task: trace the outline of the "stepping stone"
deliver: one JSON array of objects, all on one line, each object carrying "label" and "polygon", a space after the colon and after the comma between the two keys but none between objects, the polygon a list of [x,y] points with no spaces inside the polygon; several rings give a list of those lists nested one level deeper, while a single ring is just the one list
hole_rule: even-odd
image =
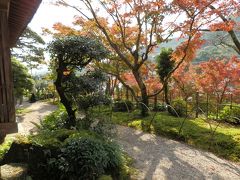
[{"label": "stepping stone", "polygon": [[0,166],[0,179],[3,180],[26,180],[27,178],[27,165],[23,164],[13,163],[9,163],[11,164],[6,164],[2,166]]}]

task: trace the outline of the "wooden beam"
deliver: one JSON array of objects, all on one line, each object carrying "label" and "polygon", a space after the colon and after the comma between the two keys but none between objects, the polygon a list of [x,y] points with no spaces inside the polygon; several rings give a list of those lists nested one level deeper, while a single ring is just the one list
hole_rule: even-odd
[{"label": "wooden beam", "polygon": [[1,0],[0,3],[0,10],[3,11],[8,11],[9,9],[10,4],[10,0]]},{"label": "wooden beam", "polygon": [[10,54],[9,40],[8,19],[8,12],[5,10],[0,10],[0,123],[6,123],[11,122],[15,123],[15,112],[13,90],[13,82],[11,65]]}]

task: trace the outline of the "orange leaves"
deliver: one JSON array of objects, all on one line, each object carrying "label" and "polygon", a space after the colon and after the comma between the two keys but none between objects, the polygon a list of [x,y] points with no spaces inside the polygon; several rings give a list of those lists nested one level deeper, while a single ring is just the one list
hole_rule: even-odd
[{"label": "orange leaves", "polygon": [[176,62],[185,61],[189,62],[190,61],[194,59],[196,55],[197,50],[200,48],[205,41],[201,39],[201,35],[202,34],[198,33],[191,39],[189,39],[179,45],[174,52],[173,51],[172,57]]},{"label": "orange leaves", "polygon": [[240,74],[240,60],[235,57],[233,57],[229,60],[211,60],[207,62],[201,63],[199,66],[199,70],[200,72],[198,80],[198,84],[201,90],[205,92],[212,93],[212,92],[219,93],[223,93],[226,91],[234,92],[239,86],[240,78],[239,80]]},{"label": "orange leaves", "polygon": [[230,31],[234,29],[232,28],[234,28],[236,24],[235,22],[231,20],[231,21],[224,22],[220,22],[216,23],[210,25],[210,30],[213,31],[221,30],[222,31]]},{"label": "orange leaves", "polygon": [[78,35],[81,33],[79,32],[75,29],[68,26],[66,26],[61,23],[57,23],[53,25],[53,29],[57,31],[58,33],[55,34],[61,36],[70,35]]}]

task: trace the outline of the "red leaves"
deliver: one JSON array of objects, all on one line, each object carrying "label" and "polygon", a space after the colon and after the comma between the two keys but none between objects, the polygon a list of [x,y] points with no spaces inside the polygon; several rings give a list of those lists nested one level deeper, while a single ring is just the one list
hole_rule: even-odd
[{"label": "red leaves", "polygon": [[181,61],[183,60],[188,62],[194,59],[196,55],[197,50],[200,48],[205,41],[202,38],[201,40],[201,35],[202,34],[198,33],[191,39],[189,39],[179,45],[174,52],[173,51],[172,58],[177,62]]},{"label": "red leaves", "polygon": [[231,21],[224,22],[220,22],[216,23],[210,25],[210,30],[213,31],[221,30],[222,31],[230,31],[234,29],[232,28],[234,28],[236,24],[235,22],[231,20]]},{"label": "red leaves", "polygon": [[229,92],[233,93],[237,90],[239,89],[240,78],[240,60],[235,57],[231,58],[233,59],[227,60],[211,60],[200,64],[198,70],[200,71],[198,81],[199,88],[204,92],[211,93],[222,93]]}]

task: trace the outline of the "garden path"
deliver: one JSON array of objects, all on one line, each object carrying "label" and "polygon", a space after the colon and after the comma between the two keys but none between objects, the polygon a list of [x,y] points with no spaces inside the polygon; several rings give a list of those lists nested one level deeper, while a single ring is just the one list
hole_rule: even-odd
[{"label": "garden path", "polygon": [[185,144],[159,136],[157,136],[137,130],[128,127],[118,126],[118,142],[123,148],[134,160],[134,164],[135,168],[139,170],[139,172],[134,179],[141,180],[209,180],[240,180],[240,165],[221,159],[217,157],[211,153],[195,149]]},{"label": "garden path", "polygon": [[44,116],[48,115],[49,114],[53,111],[57,109],[57,106],[51,104],[47,102],[38,101],[34,103],[32,103],[24,102],[21,108],[24,108],[25,113],[22,114],[17,116],[18,127],[18,131],[19,133],[27,135],[31,133],[32,132],[36,131],[37,128],[36,127],[32,122],[39,124],[40,124],[40,120],[42,120]]},{"label": "garden path", "polygon": [[[134,160],[134,165],[138,172],[133,178],[139,180],[190,180],[240,180],[240,165],[221,159],[210,153],[201,151],[184,144],[158,136],[129,128],[121,126],[117,126],[118,133],[117,136],[117,141],[122,147]],[[56,109],[56,106],[50,104],[45,102],[38,102],[31,104],[26,102],[23,106],[27,108],[27,113],[19,118],[19,129],[20,133],[27,134],[34,130],[34,126],[31,122],[39,123],[43,117]]]}]

